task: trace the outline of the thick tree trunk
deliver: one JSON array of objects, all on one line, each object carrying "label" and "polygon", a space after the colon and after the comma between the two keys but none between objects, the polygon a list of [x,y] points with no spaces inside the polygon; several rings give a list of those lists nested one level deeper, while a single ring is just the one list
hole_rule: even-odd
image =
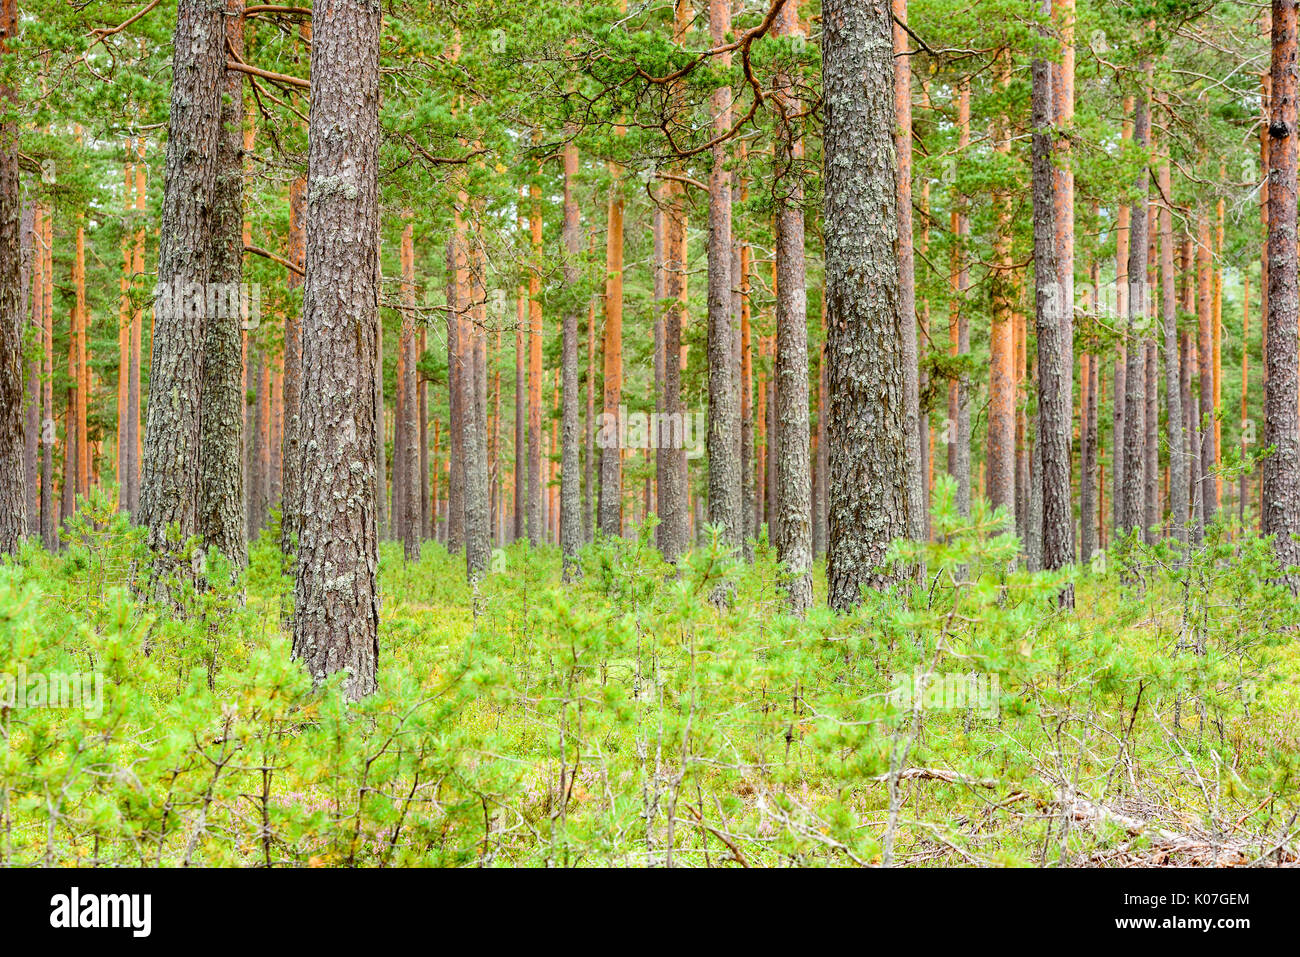
[{"label": "thick tree trunk", "polygon": [[904,398],[906,375],[905,330],[914,320],[900,310],[895,244],[898,224],[896,185],[892,175],[894,112],[891,94],[893,70],[890,6],[883,0],[828,0],[823,7],[823,51],[825,182],[824,226],[828,320],[827,352],[829,483],[829,605],[843,611],[860,601],[862,586],[882,586],[898,580],[898,570],[882,568],[888,543],[911,532],[915,521],[910,513],[908,435]]},{"label": "thick tree trunk", "polygon": [[[728,148],[723,142],[713,148],[709,184],[708,281],[708,345],[708,522],[722,529],[722,542],[740,546],[744,532],[738,438],[739,414],[736,402],[734,339],[732,323],[732,238],[730,174],[726,169]],[[723,136],[731,125],[731,87],[722,85],[713,92],[711,107],[714,136]],[[709,19],[712,44],[723,47],[730,29],[730,0],[709,0]],[[784,19],[794,20],[794,0],[787,0],[778,19],[778,31]],[[730,66],[731,54],[721,55],[719,65]],[[797,25],[785,32],[797,32]]]},{"label": "thick tree trunk", "polygon": [[380,405],[374,400],[378,352],[378,241],[379,51],[381,7],[356,0],[337,0],[329,16],[316,20],[311,55],[311,108],[306,229],[306,268],[303,321],[302,464],[302,514],[296,584],[293,652],[317,681],[344,670],[343,694],[354,700],[375,691],[378,654],[377,507],[376,437]]},{"label": "thick tree trunk", "polygon": [[170,577],[192,574],[178,565],[183,544],[199,531],[201,428],[200,410],[205,332],[203,299],[210,272],[212,204],[217,176],[221,101],[226,61],[223,7],[195,0],[179,0],[175,34],[171,105],[158,266],[159,299],[156,303],[140,509],[155,556],[154,579],[160,598],[171,596]]},{"label": "thick tree trunk", "polygon": [[[1300,531],[1300,421],[1297,417],[1297,170],[1297,13],[1295,0],[1272,0],[1272,48],[1268,183],[1268,333],[1265,356],[1266,366],[1264,444],[1276,449],[1263,463],[1263,530],[1273,537],[1278,565],[1284,570],[1300,564],[1300,546],[1295,537]],[[1300,588],[1300,581],[1294,573],[1286,576],[1293,593]]]},{"label": "thick tree trunk", "polygon": [[[812,521],[809,444],[810,438],[804,236],[803,195],[799,166],[803,155],[803,143],[792,123],[800,104],[788,91],[788,80],[777,78],[778,102],[781,115],[777,139],[778,195],[783,199],[776,211],[776,235],[775,250],[777,275],[775,383],[778,442],[776,461],[776,545],[778,555],[786,567],[788,600],[793,613],[801,615],[812,605]],[[787,0],[776,19],[776,32],[782,36],[802,35],[792,0]],[[919,506],[920,486],[911,490]],[[916,420],[910,422],[914,433]]]},{"label": "thick tree trunk", "polygon": [[[22,210],[19,170],[19,134],[16,119],[0,123],[0,553],[14,553],[27,533],[27,492],[24,459],[23,395]],[[16,33],[18,17],[16,0],[4,0],[0,5],[0,57],[7,59],[7,40]],[[14,106],[15,94],[10,88],[0,88],[0,104],[7,112]]]},{"label": "thick tree trunk", "polygon": [[[1065,315],[1072,306],[1072,277],[1063,285],[1063,267],[1058,265],[1057,191],[1061,188],[1053,162],[1053,98],[1051,65],[1042,58],[1033,62],[1032,121],[1032,147],[1035,297],[1037,327],[1038,423],[1035,446],[1041,466],[1032,480],[1039,485],[1041,497],[1042,567],[1051,571],[1073,563],[1073,517],[1071,497],[1072,350],[1065,337],[1073,326]],[[1073,592],[1068,586],[1061,596],[1062,605],[1073,605]],[[1050,0],[1044,0],[1045,12],[1050,12]]]},{"label": "thick tree trunk", "polygon": [[[204,332],[203,381],[200,405],[201,433],[200,465],[201,471],[199,524],[205,548],[220,551],[237,571],[247,565],[247,540],[244,533],[243,440],[242,323],[251,327],[256,317],[243,315],[243,233],[243,142],[244,138],[243,73],[225,69],[213,208],[210,286],[222,308],[208,311]],[[236,55],[243,55],[243,0],[226,0],[225,39]]]}]

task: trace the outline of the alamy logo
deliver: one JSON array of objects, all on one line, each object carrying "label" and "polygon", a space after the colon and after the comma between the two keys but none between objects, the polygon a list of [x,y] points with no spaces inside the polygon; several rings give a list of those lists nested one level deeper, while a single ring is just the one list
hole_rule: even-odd
[{"label": "alamy logo", "polygon": [[51,899],[50,927],[62,929],[91,928],[130,928],[136,938],[149,937],[151,930],[151,894],[82,894],[77,886],[73,886],[69,894],[56,894]]},{"label": "alamy logo", "polygon": [[242,329],[251,330],[259,327],[261,312],[261,285],[256,283],[182,283],[178,277],[169,283],[155,285],[155,315],[160,318],[177,319],[189,318],[240,319]]},{"label": "alamy logo", "polygon": [[1000,681],[998,673],[938,673],[922,672],[918,669],[910,673],[895,673],[892,678],[889,700],[898,707],[925,710],[972,710],[991,718],[997,717],[1000,701]]},{"label": "alamy logo", "polygon": [[95,672],[82,673],[40,672],[29,673],[24,666],[20,666],[16,675],[0,671],[0,707],[16,710],[33,708],[80,709],[90,718],[98,718],[103,714],[103,674]]},{"label": "alamy logo", "polygon": [[689,459],[703,456],[706,425],[704,413],[628,412],[626,406],[620,405],[617,413],[601,413],[598,420],[597,446],[601,448],[636,449],[684,449]]}]

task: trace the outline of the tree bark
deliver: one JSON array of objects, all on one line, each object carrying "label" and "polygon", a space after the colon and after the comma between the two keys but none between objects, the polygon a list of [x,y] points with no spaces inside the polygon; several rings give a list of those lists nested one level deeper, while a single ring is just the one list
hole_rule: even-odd
[{"label": "tree bark", "polygon": [[[812,603],[812,522],[809,451],[810,437],[804,236],[803,191],[800,179],[803,146],[792,117],[801,107],[790,91],[787,77],[777,78],[777,101],[780,114],[777,141],[778,177],[775,250],[777,274],[775,384],[778,443],[776,459],[776,552],[785,565],[788,602],[793,613],[803,615]],[[774,25],[779,36],[802,35],[792,0],[784,3]],[[919,496],[919,486],[912,491]]]},{"label": "tree bark", "polygon": [[624,202],[621,190],[621,169],[611,162],[609,169],[611,180],[607,209],[606,268],[604,300],[602,421],[606,438],[600,444],[600,478],[597,526],[604,535],[620,535],[622,487],[621,482],[621,450],[617,442],[608,443],[608,430],[611,425],[618,435],[622,385],[622,318],[623,300]]},{"label": "tree bark", "polygon": [[[1274,538],[1274,549],[1279,567],[1285,571],[1300,564],[1300,546],[1295,537],[1300,531],[1300,421],[1297,417],[1297,169],[1297,13],[1295,0],[1273,0],[1268,182],[1268,331],[1265,358],[1266,363],[1264,443],[1276,450],[1263,461],[1263,531]],[[1287,571],[1286,579],[1294,594],[1300,587],[1300,577]]]},{"label": "tree bark", "polygon": [[530,233],[533,261],[529,275],[529,303],[530,325],[529,356],[529,433],[528,456],[529,486],[528,515],[528,535],[531,546],[536,547],[543,543],[546,537],[543,522],[543,501],[546,491],[543,481],[542,452],[542,382],[543,324],[540,274],[542,250],[542,226],[540,198],[540,187],[535,185],[530,188]]},{"label": "tree bark", "polygon": [[[1011,528],[1015,528],[1016,514],[1015,475],[1016,465],[1016,399],[1015,336],[1012,312],[1013,295],[1010,239],[1011,231],[1009,198],[1004,191],[998,191],[993,196],[994,214],[998,226],[994,246],[995,265],[991,277],[991,339],[987,468],[987,497],[994,508],[1002,507],[1007,510]],[[995,121],[995,150],[1001,154],[1010,154],[1010,133],[1008,117],[998,116]],[[1003,49],[995,55],[995,83],[1004,89],[1009,83],[1009,51]]]},{"label": "tree bark", "polygon": [[[947,437],[947,470],[956,483],[956,504],[959,514],[966,516],[970,513],[971,485],[971,423],[969,403],[970,389],[969,375],[964,372],[950,382],[948,400],[948,421],[944,424]],[[951,218],[953,238],[950,283],[951,293],[949,315],[950,352],[953,358],[970,355],[969,320],[962,306],[969,287],[969,271],[966,260],[966,247],[970,230],[967,200],[959,195],[955,200]],[[968,81],[962,81],[958,91],[958,156],[964,158],[970,145],[970,87]]]},{"label": "tree bark", "polygon": [[[24,464],[25,441],[23,419],[24,387],[23,379],[22,240],[22,209],[19,173],[19,132],[16,120],[10,119],[0,124],[0,554],[16,552],[27,533],[27,485]],[[7,40],[16,33],[18,21],[17,0],[3,0],[0,4],[0,57],[7,59]],[[0,89],[0,103],[7,112],[15,106],[16,95],[12,89],[4,87]]]},{"label": "tree bark", "polygon": [[[1188,470],[1183,427],[1183,411],[1180,378],[1178,339],[1176,287],[1172,210],[1168,202],[1163,202],[1159,212],[1161,302],[1164,338],[1167,424],[1167,438],[1169,453],[1169,493],[1173,536],[1183,542],[1187,542],[1187,527],[1189,519]],[[1159,190],[1166,199],[1172,197],[1170,164],[1167,145],[1159,171]]]},{"label": "tree bark", "polygon": [[899,273],[899,307],[903,316],[902,339],[904,370],[903,396],[908,468],[909,536],[919,540],[923,535],[924,523],[922,462],[919,439],[919,378],[915,291],[915,266],[912,215],[912,121],[910,56],[906,55],[908,40],[901,24],[907,23],[907,0],[891,0],[894,65],[893,86],[896,123],[895,141],[898,229],[897,253]]},{"label": "tree bark", "polygon": [[[576,297],[570,297],[563,319],[561,375],[562,379],[561,440],[560,536],[563,581],[572,581],[579,576],[577,553],[582,544],[582,518],[580,494],[578,337],[578,310],[581,304]],[[578,205],[575,192],[579,158],[576,146],[571,138],[564,149],[563,272],[566,285],[571,292],[578,287],[582,239]]]},{"label": "tree bark", "polygon": [[[1149,323],[1148,316],[1147,259],[1149,251],[1147,193],[1148,170],[1144,167],[1135,186],[1130,215],[1129,255],[1127,271],[1128,291],[1128,341],[1125,378],[1124,468],[1122,526],[1125,531],[1142,531],[1145,515],[1144,452],[1145,428],[1145,345]],[[1141,149],[1148,149],[1150,141],[1149,95],[1144,89],[1136,99],[1132,137]]]},{"label": "tree bark", "polygon": [[212,201],[216,185],[221,102],[226,60],[223,7],[195,0],[179,0],[175,33],[171,106],[158,263],[159,298],[156,304],[140,505],[151,549],[155,552],[154,581],[160,599],[172,596],[170,577],[190,578],[192,573],[178,566],[185,541],[199,532],[201,428],[200,410],[205,334],[203,294],[210,275]]},{"label": "tree bark", "polygon": [[[1038,422],[1036,441],[1041,467],[1033,478],[1041,487],[1042,568],[1053,571],[1073,563],[1073,516],[1071,496],[1072,350],[1066,338],[1073,326],[1066,314],[1072,306],[1072,275],[1063,281],[1065,266],[1058,263],[1058,243],[1064,227],[1057,228],[1056,216],[1062,204],[1058,192],[1065,188],[1053,163],[1053,79],[1051,65],[1041,57],[1033,62],[1032,117],[1032,147],[1035,295],[1037,328]],[[1073,591],[1068,585],[1061,595],[1062,605],[1073,605]],[[1050,0],[1043,0],[1044,12],[1051,12]]]},{"label": "tree bark", "polygon": [[[732,238],[730,174],[726,169],[728,146],[720,141],[713,149],[709,182],[708,283],[707,295],[708,313],[707,355],[708,361],[708,522],[721,528],[722,542],[736,547],[742,543],[744,531],[738,437],[739,413],[736,402],[734,339],[732,323]],[[709,19],[712,43],[716,48],[724,45],[731,26],[730,0],[709,0]],[[732,125],[730,86],[719,86],[713,93],[711,105],[714,137],[722,137]],[[782,33],[781,23],[794,20],[794,0],[787,0],[775,26]],[[730,67],[731,54],[720,55],[719,66]]]},{"label": "tree bark", "polygon": [[890,7],[884,0],[828,0],[823,7],[823,52],[825,183],[824,229],[828,318],[827,352],[829,483],[829,605],[845,611],[860,601],[862,586],[883,586],[899,580],[899,570],[882,568],[889,543],[914,528],[909,488],[908,425],[904,406],[906,377],[905,328],[914,321],[900,307],[895,246],[898,226],[897,191],[893,177],[895,116],[891,94],[894,70]]},{"label": "tree bark", "polygon": [[[238,571],[247,565],[247,540],[244,533],[243,440],[242,325],[252,326],[255,317],[243,315],[243,163],[244,118],[242,73],[225,69],[213,207],[210,287],[224,307],[209,311],[205,325],[201,408],[199,526],[206,549],[219,551]],[[225,41],[237,55],[243,55],[243,0],[225,0]]]},{"label": "tree bark", "polygon": [[402,508],[399,512],[395,504],[393,518],[395,536],[402,540],[405,560],[418,561],[420,553],[421,496],[419,480],[420,451],[418,434],[419,420],[416,361],[416,301],[412,209],[403,209],[404,221],[400,249],[402,309],[399,344],[399,379],[397,383],[401,398],[397,428],[400,433],[400,441],[395,442],[394,471],[394,488],[400,482],[402,493]]},{"label": "tree bark", "polygon": [[462,393],[464,431],[462,444],[465,460],[464,521],[467,576],[472,585],[487,570],[491,539],[487,447],[486,280],[486,260],[478,225],[483,221],[481,201],[477,201],[474,208],[475,238],[469,257],[469,283],[470,321],[464,328],[464,389]]},{"label": "tree bark", "polygon": [[380,6],[358,0],[337,0],[328,16],[316,20],[312,48],[303,342],[302,449],[302,515],[296,583],[293,652],[317,681],[342,670],[344,696],[354,700],[373,692],[377,685],[379,594],[377,575],[377,493],[376,441],[379,404],[374,399],[378,350],[378,145]]},{"label": "tree bark", "polygon": [[[658,527],[658,547],[666,560],[674,563],[689,545],[688,480],[686,452],[678,438],[682,435],[686,411],[681,400],[683,362],[682,331],[687,319],[688,283],[686,198],[683,184],[676,179],[665,183],[665,297],[668,301],[663,335],[664,387],[663,409],[676,436],[664,436],[662,426],[657,437],[657,462],[661,462],[658,496],[658,507],[661,523]],[[693,17],[690,0],[675,0],[673,40],[682,45]],[[675,88],[672,94],[675,114],[680,111],[681,92]]]}]

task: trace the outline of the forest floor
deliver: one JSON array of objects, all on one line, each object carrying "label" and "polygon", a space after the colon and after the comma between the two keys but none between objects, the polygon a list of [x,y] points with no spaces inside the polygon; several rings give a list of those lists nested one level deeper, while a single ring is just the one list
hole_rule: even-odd
[{"label": "forest floor", "polygon": [[[1300,670],[1295,602],[1272,583],[1267,543],[1220,528],[1190,557],[1170,545],[1124,547],[1074,576],[1076,608],[1058,608],[1063,577],[1010,571],[1018,544],[983,510],[966,520],[937,505],[934,544],[908,558],[925,560],[924,587],[867,596],[855,615],[832,615],[822,604],[801,621],[784,614],[780,566],[762,541],[749,565],[706,543],[673,568],[643,538],[600,542],[584,551],[582,581],[562,585],[558,550],[515,544],[493,553],[492,572],[471,591],[462,558],[426,542],[420,562],[403,562],[400,544],[382,545],[379,693],[347,706],[332,683],[316,690],[291,657],[282,619],[293,589],[272,528],[254,545],[243,589],[215,586],[189,596],[185,614],[165,613],[133,594],[146,572],[141,533],[93,497],[67,529],[68,547],[55,556],[33,548],[0,569],[0,656],[5,674],[27,678],[26,701],[0,699],[0,861],[7,864],[328,866],[479,865],[745,866],[782,865],[1293,865],[1300,861]],[[80,706],[48,707],[32,701],[36,675],[45,676],[47,702],[68,675],[86,675]]]}]

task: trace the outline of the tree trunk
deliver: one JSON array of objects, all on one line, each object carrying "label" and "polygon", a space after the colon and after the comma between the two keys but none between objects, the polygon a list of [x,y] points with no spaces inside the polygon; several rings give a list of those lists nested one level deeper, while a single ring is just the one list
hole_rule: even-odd
[{"label": "tree trunk", "polygon": [[[995,220],[998,224],[994,248],[995,265],[991,277],[991,340],[987,466],[987,497],[994,508],[1003,507],[1008,511],[1010,527],[1015,528],[1016,512],[1015,477],[1016,411],[1015,333],[1012,312],[1013,297],[1010,237],[1011,233],[1009,198],[1004,192],[996,192],[993,198]],[[995,120],[995,150],[1002,154],[1010,154],[1009,122],[1004,115]],[[1001,50],[995,56],[995,83],[1004,89],[1009,83],[1009,51]]]},{"label": "tree trunk", "polygon": [[[948,400],[948,421],[944,424],[947,437],[947,470],[956,483],[956,502],[958,513],[966,517],[970,512],[971,486],[971,423],[969,403],[970,381],[968,374],[964,372],[950,382]],[[969,276],[965,244],[968,240],[970,229],[966,198],[957,196],[950,219],[953,237],[950,283],[951,292],[949,318],[950,353],[954,359],[970,353],[969,320],[962,306],[969,287]],[[964,158],[970,145],[970,89],[968,81],[962,81],[958,91],[958,156]]]},{"label": "tree trunk", "polygon": [[[470,305],[470,321],[464,328],[464,387],[462,394],[464,431],[462,445],[465,458],[464,522],[467,576],[472,585],[486,571],[490,552],[490,518],[486,407],[486,262],[481,235],[476,235],[469,259],[470,264],[468,294]],[[483,219],[481,202],[475,202],[474,213],[476,234]]]},{"label": "tree trunk", "polygon": [[[15,119],[0,123],[0,553],[14,553],[27,533],[27,494],[24,455],[23,397],[22,210],[19,170],[19,131]],[[4,0],[0,5],[0,56],[7,60],[7,40],[16,33],[18,18],[16,0]],[[8,111],[15,105],[16,96],[12,89],[4,87],[0,89],[0,101]]]},{"label": "tree trunk", "polygon": [[530,344],[529,351],[529,431],[528,454],[529,487],[528,510],[528,535],[531,546],[536,547],[545,541],[545,529],[543,523],[543,497],[546,493],[543,481],[542,458],[542,384],[543,324],[540,274],[542,250],[542,225],[539,187],[535,185],[530,188],[530,233],[533,261],[529,275]]},{"label": "tree trunk", "polygon": [[[786,567],[788,599],[792,612],[802,616],[812,604],[812,523],[809,444],[810,438],[804,237],[803,192],[799,169],[804,149],[792,116],[801,108],[785,77],[777,77],[777,102],[780,115],[776,148],[779,204],[776,211],[776,348],[774,372],[778,437],[776,460],[776,545],[778,555]],[[775,22],[777,36],[802,36],[793,2],[786,1]]]},{"label": "tree trunk", "polygon": [[315,25],[311,54],[311,92],[303,336],[302,449],[302,514],[296,585],[293,652],[318,682],[333,672],[344,671],[343,693],[354,700],[375,691],[378,654],[377,503],[376,435],[379,404],[374,400],[378,351],[378,143],[380,6],[351,0],[340,0]]},{"label": "tree trunk", "polygon": [[[1300,531],[1300,422],[1297,418],[1297,180],[1297,16],[1295,0],[1272,0],[1272,48],[1268,183],[1268,334],[1265,356],[1266,367],[1264,444],[1276,449],[1263,463],[1263,531],[1273,537],[1278,566],[1284,570],[1300,565],[1300,546],[1295,537]],[[1294,594],[1300,586],[1296,575],[1288,572],[1286,578]]]},{"label": "tree trunk", "polygon": [[902,339],[904,370],[903,395],[908,470],[909,522],[908,535],[916,540],[922,538],[925,515],[922,506],[922,465],[919,440],[919,379],[915,292],[915,268],[912,226],[912,121],[910,56],[906,55],[908,39],[902,27],[907,21],[907,0],[891,0],[893,22],[894,68],[893,81],[895,120],[895,144],[898,228],[899,307],[903,318]]},{"label": "tree trunk", "polygon": [[[1169,495],[1173,536],[1186,543],[1189,517],[1188,462],[1184,452],[1183,411],[1178,354],[1177,308],[1174,261],[1174,244],[1171,206],[1166,202],[1161,204],[1159,216],[1160,246],[1160,277],[1166,388],[1167,438],[1169,453]],[[1172,197],[1170,164],[1167,145],[1159,172],[1159,189],[1164,198]]]},{"label": "tree trunk", "polygon": [[[1057,225],[1056,216],[1064,202],[1058,193],[1067,188],[1053,165],[1053,112],[1052,67],[1044,58],[1033,62],[1032,112],[1033,116],[1032,148],[1035,296],[1037,326],[1038,422],[1036,441],[1041,467],[1033,480],[1040,485],[1042,500],[1042,567],[1050,571],[1070,565],[1074,559],[1071,489],[1072,373],[1071,321],[1067,314],[1072,307],[1072,260],[1068,279],[1058,257],[1070,244],[1059,244],[1066,227]],[[1073,590],[1067,586],[1061,596],[1062,605],[1073,605]],[[1044,12],[1050,12],[1050,0],[1044,0]]]},{"label": "tree trunk", "polygon": [[[732,321],[733,302],[730,175],[726,168],[728,146],[721,141],[713,149],[709,181],[708,284],[707,296],[708,312],[708,521],[721,529],[723,544],[740,545],[744,534],[738,437],[739,415],[736,403],[734,340]],[[730,0],[709,0],[709,22],[713,46],[723,46],[731,27]],[[730,86],[719,86],[712,95],[711,109],[715,138],[724,135],[732,124]],[[783,16],[793,17],[793,3],[786,2],[778,19],[778,33]],[[731,66],[731,53],[720,55],[720,66]]]},{"label": "tree trunk", "polygon": [[[212,290],[220,307],[207,313],[204,332],[203,381],[200,405],[201,435],[200,461],[199,524],[205,548],[218,550],[238,571],[247,565],[247,540],[244,533],[243,438],[242,325],[252,328],[258,316],[244,315],[243,274],[243,142],[244,136],[243,73],[225,69],[212,217],[212,245],[209,275]],[[225,39],[234,53],[243,56],[243,0],[226,0]]]},{"label": "tree trunk", "polygon": [[[514,504],[513,531],[515,540],[520,540],[527,535],[528,467],[527,463],[528,421],[528,399],[527,372],[529,348],[528,316],[529,304],[525,287],[521,284],[517,291],[516,333],[515,340],[515,393]],[[518,221],[521,232],[524,224],[522,216]]]},{"label": "tree trunk", "polygon": [[20,298],[20,315],[25,319],[31,317],[25,350],[29,358],[24,399],[24,474],[26,485],[27,534],[32,537],[39,534],[39,489],[40,373],[41,310],[43,260],[38,251],[38,236],[41,229],[39,204],[30,201],[24,204],[22,216],[22,294]]},{"label": "tree trunk", "polygon": [[155,558],[153,576],[160,598],[172,595],[170,577],[192,574],[178,565],[185,541],[199,532],[200,436],[200,401],[205,333],[203,297],[210,274],[212,201],[216,185],[221,102],[226,60],[223,7],[194,0],[179,0],[175,33],[171,106],[158,263],[159,298],[156,302],[140,508]]},{"label": "tree trunk", "polygon": [[1197,267],[1197,298],[1198,336],[1197,345],[1200,419],[1196,425],[1201,464],[1201,496],[1204,526],[1212,523],[1217,513],[1217,494],[1215,474],[1216,454],[1214,439],[1213,344],[1211,283],[1212,263],[1211,237],[1208,216],[1203,209],[1199,215],[1196,259]]},{"label": "tree trunk", "polygon": [[43,334],[43,375],[42,398],[43,411],[41,430],[42,457],[41,476],[41,536],[45,548],[52,552],[57,546],[56,516],[57,510],[54,482],[53,450],[56,439],[53,398],[53,283],[52,230],[53,208],[47,210],[43,218],[43,240],[40,249],[44,259],[42,300]]},{"label": "tree trunk", "polygon": [[610,184],[607,211],[607,222],[604,300],[604,326],[602,342],[603,378],[600,455],[597,528],[605,535],[620,535],[622,487],[621,482],[621,450],[618,442],[609,443],[610,432],[617,436],[621,430],[619,422],[622,385],[622,327],[624,248],[624,203],[621,187],[622,170],[615,164],[609,163]]},{"label": "tree trunk", "polygon": [[[562,379],[561,442],[560,535],[563,580],[570,581],[579,576],[577,553],[582,543],[582,518],[580,495],[578,338],[578,310],[580,304],[576,297],[570,299],[563,318],[561,375]],[[579,158],[576,146],[571,138],[564,149],[563,272],[566,285],[571,291],[578,287],[582,235],[575,189]]]},{"label": "tree trunk", "polygon": [[[1145,429],[1145,345],[1149,324],[1147,312],[1147,260],[1149,249],[1147,213],[1147,187],[1148,171],[1143,167],[1134,191],[1135,198],[1131,207],[1128,267],[1128,340],[1125,378],[1124,467],[1122,527],[1127,531],[1142,530],[1145,516],[1144,451]],[[1149,100],[1145,90],[1136,99],[1133,132],[1134,139],[1142,150],[1149,148],[1150,136]]]},{"label": "tree trunk", "polygon": [[403,496],[401,513],[394,511],[393,522],[397,534],[403,542],[404,557],[409,561],[418,561],[420,553],[422,506],[419,476],[420,461],[416,337],[416,301],[412,209],[403,209],[404,226],[401,236],[400,261],[402,274],[400,287],[402,306],[400,339],[398,344],[401,375],[397,384],[401,397],[400,416],[396,424],[401,433],[400,442],[395,442],[395,449],[401,449],[401,459],[394,458],[394,485],[400,480]]},{"label": "tree trunk", "polygon": [[[686,453],[681,441],[686,412],[682,402],[683,349],[682,332],[686,322],[688,305],[687,214],[684,186],[676,179],[665,183],[664,244],[665,297],[668,301],[663,340],[663,407],[672,435],[664,435],[662,424],[656,439],[659,477],[658,508],[661,523],[658,528],[658,547],[666,560],[674,563],[689,545],[688,478]],[[682,46],[694,15],[689,0],[675,0],[673,41]],[[681,90],[675,87],[672,92],[673,112],[681,113]]]},{"label": "tree trunk", "polygon": [[888,158],[894,148],[894,109],[890,94],[894,72],[890,12],[885,0],[827,0],[823,8],[823,51],[825,182],[824,228],[828,319],[827,353],[829,482],[829,605],[843,612],[860,601],[862,586],[884,586],[898,580],[899,570],[882,568],[889,543],[914,528],[909,489],[908,424],[904,407],[906,375],[905,330],[914,320],[900,310],[896,245],[898,223],[897,192]]},{"label": "tree trunk", "polygon": [[[284,366],[284,404],[285,428],[282,457],[284,475],[282,495],[282,552],[286,555],[294,554],[299,530],[301,470],[300,462],[301,430],[302,323],[300,303],[295,299],[290,302],[285,323]],[[288,249],[289,259],[300,268],[304,268],[304,222],[306,194],[306,180],[304,176],[295,176],[290,185]],[[288,271],[286,282],[291,290],[301,287],[302,279],[296,272]]]},{"label": "tree trunk", "polygon": [[461,314],[468,306],[465,290],[465,231],[459,211],[455,216],[453,237],[449,240],[447,258],[447,326],[449,421],[449,473],[447,503],[446,548],[454,555],[465,545],[465,511],[464,492],[465,482],[463,440],[465,411],[463,404],[464,388],[462,380],[467,373],[463,359],[465,349],[461,340],[465,332]]}]

